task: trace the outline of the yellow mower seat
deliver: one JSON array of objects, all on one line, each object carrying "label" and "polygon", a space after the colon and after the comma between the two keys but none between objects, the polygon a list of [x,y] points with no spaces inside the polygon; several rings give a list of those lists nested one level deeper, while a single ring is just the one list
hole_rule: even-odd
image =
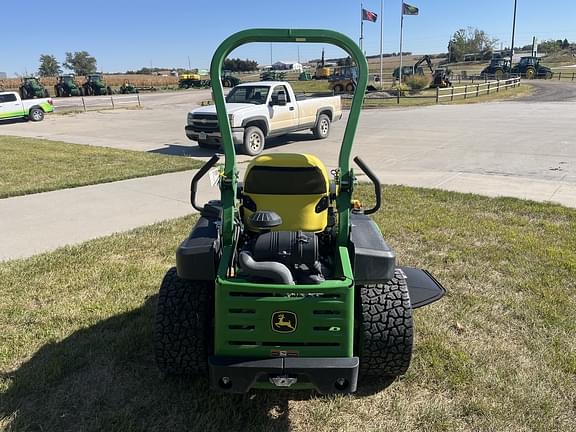
[{"label": "yellow mower seat", "polygon": [[278,214],[282,219],[282,224],[273,231],[296,231],[321,232],[326,228],[328,221],[328,215],[330,184],[329,176],[325,166],[317,157],[307,154],[270,154],[259,156],[252,160],[248,166],[244,179],[244,184],[242,212],[245,225],[250,229],[249,219],[254,211],[272,211]]}]

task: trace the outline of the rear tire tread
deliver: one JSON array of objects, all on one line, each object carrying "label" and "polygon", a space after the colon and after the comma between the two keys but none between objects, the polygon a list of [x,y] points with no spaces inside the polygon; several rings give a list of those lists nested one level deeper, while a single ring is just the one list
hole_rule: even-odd
[{"label": "rear tire tread", "polygon": [[393,279],[384,284],[376,284],[356,287],[360,290],[361,301],[360,352],[360,374],[366,376],[396,376],[404,374],[407,370],[411,361],[413,341],[413,331],[412,310],[405,276],[401,270],[397,269]]},{"label": "rear tire tread", "polygon": [[211,350],[211,342],[213,306],[213,283],[206,281],[190,281],[182,279],[177,275],[176,268],[171,268],[166,274],[162,282],[158,298],[155,328],[155,352],[157,365],[162,372],[169,375],[188,375],[203,374],[207,372],[207,360]]}]

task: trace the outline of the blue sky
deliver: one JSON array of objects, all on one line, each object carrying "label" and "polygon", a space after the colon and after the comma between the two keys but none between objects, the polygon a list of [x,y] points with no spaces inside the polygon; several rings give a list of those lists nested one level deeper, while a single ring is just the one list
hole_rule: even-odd
[{"label": "blue sky", "polygon": [[[99,69],[108,72],[123,71],[152,65],[156,67],[187,67],[189,55],[192,67],[207,68],[216,45],[232,32],[251,27],[329,28],[340,31],[357,40],[359,36],[360,1],[353,0],[309,1],[246,0],[178,1],[167,2],[143,0],[134,3],[118,0],[78,1],[60,0],[56,2],[36,2],[39,6],[22,21],[23,6],[17,1],[3,2],[0,47],[0,71],[11,74],[37,71],[39,54],[54,54],[62,62],[66,51],[86,50],[97,58]],[[413,0],[408,2],[420,8],[420,16],[405,17],[404,49],[418,54],[444,52],[450,37],[457,29],[470,26],[480,28],[506,45],[510,44],[513,0]],[[576,42],[576,3],[572,0],[518,0],[516,45],[529,44],[533,35],[540,39],[566,38]],[[384,0],[384,52],[399,51],[400,0]],[[234,56],[254,58],[261,64],[269,64],[271,48],[267,45],[250,45],[235,51]],[[379,52],[379,24],[365,22],[365,49],[369,55]],[[297,60],[298,48],[293,45],[273,45],[273,60]],[[300,44],[300,59],[318,58],[322,47]],[[364,7],[380,14],[380,0],[363,0]],[[337,48],[326,47],[328,57],[341,54]]]}]

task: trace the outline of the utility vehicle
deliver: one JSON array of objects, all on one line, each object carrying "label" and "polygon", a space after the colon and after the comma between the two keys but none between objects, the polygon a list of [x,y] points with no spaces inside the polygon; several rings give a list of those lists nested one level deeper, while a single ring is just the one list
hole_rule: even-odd
[{"label": "utility vehicle", "polygon": [[347,36],[328,30],[253,29],[239,32],[226,39],[216,50],[211,65],[212,82],[218,83],[223,61],[237,46],[252,42],[332,43],[345,50],[354,60],[360,72],[336,168],[329,173],[322,161],[310,154],[271,153],[258,156],[249,163],[242,183],[237,182],[239,176],[230,121],[221,84],[215,85],[213,91],[225,156],[224,166],[217,171],[222,198],[198,205],[196,194],[198,182],[220,159],[216,154],[198,171],[191,182],[191,203],[201,214],[191,233],[176,250],[176,266],[167,272],[161,284],[156,311],[155,351],[158,367],[166,374],[189,375],[208,375],[212,387],[226,392],[243,393],[253,388],[295,389],[312,388],[322,393],[349,393],[357,390],[358,377],[393,377],[403,374],[409,366],[412,354],[413,334],[412,309],[442,298],[444,290],[429,273],[419,269],[397,266],[395,253],[384,240],[379,229],[369,216],[381,207],[381,183],[363,161],[356,156],[355,162],[374,184],[375,206],[366,209],[352,199],[356,176],[350,166],[351,151],[368,77],[368,64],[358,46]]}]

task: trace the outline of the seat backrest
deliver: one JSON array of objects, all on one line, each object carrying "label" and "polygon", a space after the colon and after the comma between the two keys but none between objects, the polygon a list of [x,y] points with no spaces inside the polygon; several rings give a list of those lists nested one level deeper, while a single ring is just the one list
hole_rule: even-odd
[{"label": "seat backrest", "polygon": [[272,211],[278,214],[282,219],[282,224],[273,231],[296,231],[321,232],[326,228],[328,221],[328,215],[330,183],[328,173],[323,163],[316,156],[305,154],[270,154],[259,156],[251,161],[246,171],[244,182],[242,212],[244,224],[251,230],[249,219],[253,211]]}]

